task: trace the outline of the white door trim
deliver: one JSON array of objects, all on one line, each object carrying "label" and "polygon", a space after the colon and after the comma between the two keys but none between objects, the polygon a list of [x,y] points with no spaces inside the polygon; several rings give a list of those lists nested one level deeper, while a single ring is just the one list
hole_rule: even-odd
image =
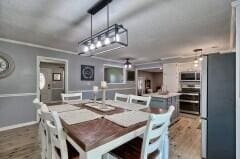
[{"label": "white door trim", "polygon": [[68,60],[66,59],[55,58],[42,56],[37,56],[37,68],[36,66],[37,70],[37,84],[36,88],[37,94],[37,98],[40,99],[40,89],[39,91],[40,82],[39,84],[40,79],[39,74],[40,76],[40,62],[48,62],[57,63],[61,63],[65,64],[65,92],[68,93]]}]

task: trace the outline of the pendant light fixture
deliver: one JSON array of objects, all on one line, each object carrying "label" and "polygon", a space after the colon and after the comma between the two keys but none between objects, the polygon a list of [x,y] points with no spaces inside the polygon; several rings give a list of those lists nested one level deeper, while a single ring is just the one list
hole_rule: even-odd
[{"label": "pendant light fixture", "polygon": [[129,58],[126,58],[126,62],[124,64],[124,68],[128,69],[132,68],[132,63],[129,62]]},{"label": "pendant light fixture", "polygon": [[[193,50],[196,54],[196,56],[194,62],[194,66],[197,67],[198,67],[199,61],[200,63],[203,59],[203,55],[202,50],[204,49],[195,49]],[[200,52],[201,52],[199,56],[198,53]]]},{"label": "pendant light fixture", "polygon": [[[111,51],[122,48],[128,46],[128,31],[127,29],[122,26],[124,25],[115,24],[111,26],[109,24],[109,3],[113,2],[111,0],[99,0],[96,4],[89,9],[88,12],[91,16],[91,36],[85,39],[78,43],[79,45],[79,55],[88,56],[94,56]],[[93,34],[92,27],[92,19],[95,14],[102,9],[106,7],[107,5],[107,28],[95,34]]]},{"label": "pendant light fixture", "polygon": [[203,49],[199,49],[199,50],[201,53],[199,57],[199,61],[203,61],[203,52],[202,54]]}]

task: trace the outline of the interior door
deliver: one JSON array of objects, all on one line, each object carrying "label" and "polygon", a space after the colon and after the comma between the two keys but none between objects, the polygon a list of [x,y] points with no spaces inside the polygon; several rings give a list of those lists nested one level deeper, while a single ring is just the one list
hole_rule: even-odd
[{"label": "interior door", "polygon": [[52,70],[48,68],[40,68],[40,96],[41,102],[48,102],[52,100]]}]

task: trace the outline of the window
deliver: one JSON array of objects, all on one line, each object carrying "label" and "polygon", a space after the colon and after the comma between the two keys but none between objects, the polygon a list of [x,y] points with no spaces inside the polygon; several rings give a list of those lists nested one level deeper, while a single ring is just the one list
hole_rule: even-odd
[{"label": "window", "polygon": [[125,82],[124,79],[124,69],[121,67],[116,66],[112,66],[104,65],[104,81],[108,82],[106,83],[115,84],[123,84]]},{"label": "window", "polygon": [[135,81],[135,71],[129,70],[127,72],[127,81]]},{"label": "window", "polygon": [[45,86],[46,82],[45,75],[42,73],[40,73],[40,90],[42,90]]}]

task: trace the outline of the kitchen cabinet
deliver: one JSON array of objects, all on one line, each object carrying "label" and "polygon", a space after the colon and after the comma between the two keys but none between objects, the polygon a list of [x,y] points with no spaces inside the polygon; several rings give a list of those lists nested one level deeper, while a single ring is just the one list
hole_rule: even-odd
[{"label": "kitchen cabinet", "polygon": [[179,64],[177,63],[166,63],[168,64],[163,64],[163,87],[167,89],[170,92],[178,92],[180,87],[179,86]]}]

